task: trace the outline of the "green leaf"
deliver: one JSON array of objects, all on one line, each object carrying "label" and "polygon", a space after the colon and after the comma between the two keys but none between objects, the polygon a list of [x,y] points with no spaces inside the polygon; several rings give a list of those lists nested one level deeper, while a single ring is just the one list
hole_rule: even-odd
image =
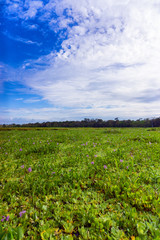
[{"label": "green leaf", "polygon": [[3,229],[1,225],[0,226],[0,235],[3,231]]},{"label": "green leaf", "polygon": [[147,230],[146,229],[146,225],[144,223],[140,222],[137,224],[137,230],[140,235],[145,235],[145,234]]},{"label": "green leaf", "polygon": [[24,236],[23,229],[20,227],[18,227],[17,230],[17,240],[21,240]]},{"label": "green leaf", "polygon": [[9,226],[8,231],[4,237],[5,240],[7,239],[8,240],[14,240],[12,232],[12,228],[10,227]]},{"label": "green leaf", "polygon": [[2,233],[0,233],[0,239],[4,239],[4,237],[6,233],[4,232]]},{"label": "green leaf", "polygon": [[42,205],[42,210],[47,211],[47,205]]},{"label": "green leaf", "polygon": [[8,235],[9,234],[5,234],[2,238],[2,240],[9,240]]}]

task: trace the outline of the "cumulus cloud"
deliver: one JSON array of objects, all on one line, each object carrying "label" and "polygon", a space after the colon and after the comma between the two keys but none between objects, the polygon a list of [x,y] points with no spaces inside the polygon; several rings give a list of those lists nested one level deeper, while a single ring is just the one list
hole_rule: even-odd
[{"label": "cumulus cloud", "polygon": [[[138,0],[87,0],[71,0],[53,1],[51,0],[44,6],[41,1],[32,1],[28,2],[23,19],[34,18],[39,10],[39,21],[45,21],[52,31],[59,31],[60,37],[64,34],[66,34],[61,46],[61,50],[55,54],[51,53],[47,56],[41,57],[36,61],[27,62],[23,65],[24,73],[24,80],[26,85],[34,89],[45,99],[62,110],[65,114],[64,108],[74,108],[74,116],[84,116],[101,117],[105,118],[119,116],[133,117],[135,116],[140,117],[155,116],[159,110],[157,106],[160,104],[160,82],[159,78],[160,72],[159,68],[160,60],[160,30],[159,26],[160,18],[160,1]],[[14,3],[18,5],[10,7],[9,11],[15,11],[13,8],[19,7],[20,3]],[[38,67],[38,62],[45,66],[43,69]],[[73,116],[73,111],[68,112]],[[20,13],[18,17],[23,17]]]},{"label": "cumulus cloud", "polygon": [[36,1],[34,0],[17,1],[18,0],[6,0],[6,13],[9,17],[13,17],[12,16],[27,20],[35,18],[38,11],[43,8],[43,1],[37,0]]}]

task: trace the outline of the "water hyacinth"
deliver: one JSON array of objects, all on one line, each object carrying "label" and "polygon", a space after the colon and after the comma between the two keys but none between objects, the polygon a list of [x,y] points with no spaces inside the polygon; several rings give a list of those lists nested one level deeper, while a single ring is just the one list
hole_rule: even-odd
[{"label": "water hyacinth", "polygon": [[24,210],[20,212],[19,215],[21,218],[23,214],[27,212]]},{"label": "water hyacinth", "polygon": [[29,169],[28,167],[28,172],[32,172],[31,166]]},{"label": "water hyacinth", "polygon": [[8,221],[9,219],[9,214],[7,217],[3,216],[2,217],[1,222],[5,221],[4,220]]},{"label": "water hyacinth", "polygon": [[1,220],[2,223],[5,219],[5,216],[3,216]]},{"label": "water hyacinth", "polygon": [[[2,203],[2,212],[0,218],[0,223],[4,231],[8,236],[8,228],[20,229],[22,227],[24,238],[28,238],[32,235],[32,239],[37,239],[45,230],[55,228],[52,235],[56,235],[61,238],[71,237],[85,239],[85,232],[83,235],[84,226],[88,219],[86,212],[91,210],[92,220],[97,219],[95,225],[89,224],[87,227],[90,239],[98,239],[100,235],[103,240],[109,237],[113,239],[123,238],[128,239],[144,237],[145,239],[159,238],[157,212],[158,201],[157,192],[158,182],[152,188],[153,173],[157,179],[157,169],[159,158],[159,137],[158,132],[152,132],[157,135],[150,146],[148,142],[152,140],[144,136],[144,140],[140,145],[135,131],[142,131],[134,128],[130,129],[113,130],[116,134],[108,134],[109,141],[113,144],[107,146],[105,136],[105,131],[110,131],[107,129],[67,129],[56,131],[50,131],[46,128],[36,132],[34,128],[24,132],[24,136],[21,129],[17,128],[17,130],[10,133],[16,135],[11,139],[13,145],[6,143],[6,137],[1,151],[2,155],[2,162],[5,171],[1,171]],[[103,221],[100,211],[105,216],[110,215],[116,227],[116,234]],[[147,230],[146,223],[146,213],[152,218],[150,222],[153,226],[152,232]],[[60,232],[57,227],[59,223],[53,224],[54,214],[60,223],[60,227],[64,230]],[[97,143],[93,148],[93,140],[96,134],[98,136]],[[132,221],[132,218],[125,218],[123,213],[127,216],[133,215],[137,221]],[[142,236],[140,228],[144,226],[145,235]],[[17,231],[13,231],[13,239],[17,239]],[[122,140],[118,131],[125,132]],[[128,146],[127,137],[131,138],[131,145]],[[49,141],[51,148],[47,143],[48,137],[55,138]],[[14,141],[17,136],[19,141],[18,146]],[[48,233],[43,234],[44,239],[48,239]],[[33,145],[32,135],[35,136],[35,145]],[[102,222],[101,226],[96,227],[97,222]],[[147,204],[146,194],[150,196]],[[23,154],[18,150],[23,147]],[[143,185],[143,191],[138,187]],[[125,187],[125,194],[121,193]],[[148,134],[145,128],[143,133]],[[151,165],[153,170],[150,175]],[[30,136],[29,142],[26,136]],[[47,222],[47,228],[43,225]],[[70,203],[69,209],[66,205]],[[154,152],[151,146],[154,145]],[[86,145],[81,146],[82,142]],[[8,151],[8,155],[4,154]],[[138,177],[138,181],[134,180]]]}]

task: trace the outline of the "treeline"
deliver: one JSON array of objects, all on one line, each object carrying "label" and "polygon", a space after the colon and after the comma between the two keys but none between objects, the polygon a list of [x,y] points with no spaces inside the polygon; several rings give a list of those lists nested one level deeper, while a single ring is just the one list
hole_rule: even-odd
[{"label": "treeline", "polygon": [[85,118],[84,120],[78,121],[66,121],[56,122],[58,121],[50,122],[45,122],[41,123],[37,122],[36,123],[18,124],[12,124],[6,125],[4,124],[0,126],[3,127],[92,127],[96,128],[101,127],[160,127],[160,117],[158,118],[150,119],[146,118],[148,119],[127,120],[120,120],[117,118],[116,118],[113,120],[109,120],[105,121],[101,119],[91,119]]}]

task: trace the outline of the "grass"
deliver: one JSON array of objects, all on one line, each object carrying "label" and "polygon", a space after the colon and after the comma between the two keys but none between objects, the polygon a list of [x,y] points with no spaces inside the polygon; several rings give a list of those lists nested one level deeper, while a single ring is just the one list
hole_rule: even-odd
[{"label": "grass", "polygon": [[6,129],[6,131],[0,131],[0,154],[1,158],[0,167],[0,239],[31,239],[35,240],[60,239],[88,239],[95,240],[99,239],[118,240],[159,240],[160,232],[160,198],[159,194],[160,178],[160,129],[127,129],[93,129],[89,128],[85,129],[63,129],[59,128],[49,129],[33,129],[27,128],[25,129]]}]

